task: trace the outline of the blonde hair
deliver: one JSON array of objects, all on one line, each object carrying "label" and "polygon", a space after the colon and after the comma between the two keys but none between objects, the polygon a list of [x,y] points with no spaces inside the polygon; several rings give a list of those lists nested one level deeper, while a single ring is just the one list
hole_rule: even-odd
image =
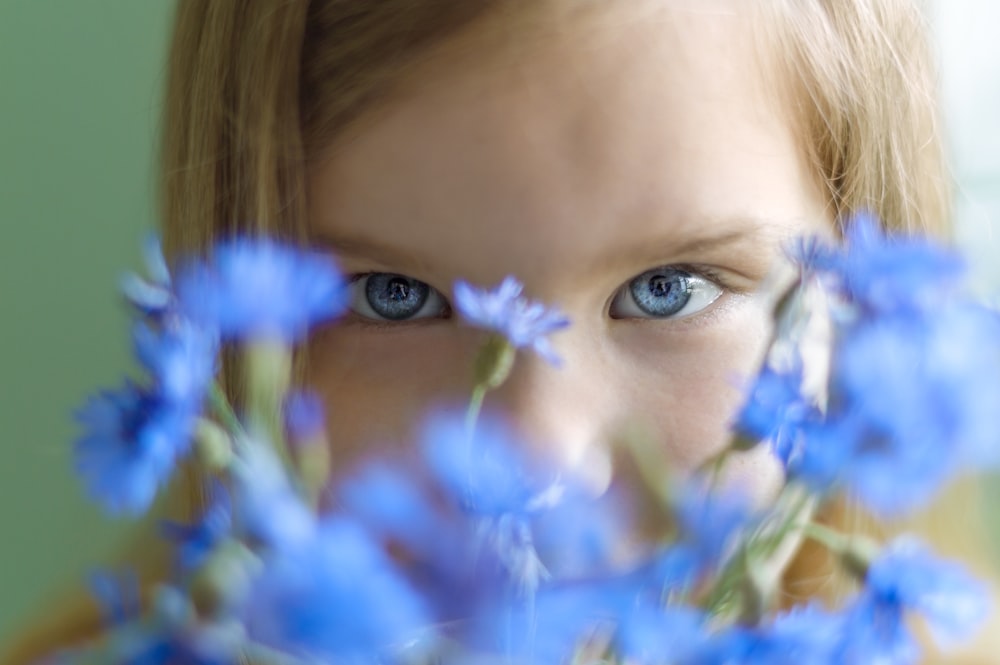
[{"label": "blonde hair", "polygon": [[914,0],[775,0],[765,3],[767,19],[761,22],[775,48],[783,78],[791,90],[787,100],[794,107],[810,158],[829,197],[836,219],[844,220],[852,211],[867,210],[875,212],[887,227],[906,232],[927,232],[946,238],[951,229],[950,181],[946,172],[938,114],[936,69],[928,38],[930,31],[920,7]]},{"label": "blonde hair", "polygon": [[[214,239],[236,233],[266,232],[289,238],[304,238],[305,174],[310,157],[369,109],[391,98],[391,88],[426,49],[485,17],[539,4],[541,0],[380,0],[374,3],[345,0],[180,0],[170,55],[162,151],[162,219],[168,252],[203,252]],[[834,219],[860,209],[871,210],[890,228],[947,234],[949,215],[948,183],[938,128],[935,75],[924,18],[915,0],[769,0],[756,4],[763,11],[757,23],[773,51],[817,178],[828,193]]]}]

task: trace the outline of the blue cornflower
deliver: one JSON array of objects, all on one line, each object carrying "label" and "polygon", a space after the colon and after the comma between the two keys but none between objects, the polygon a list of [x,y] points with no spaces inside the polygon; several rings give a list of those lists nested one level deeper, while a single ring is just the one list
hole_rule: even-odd
[{"label": "blue cornflower", "polygon": [[803,367],[799,358],[792,366],[780,370],[769,364],[761,369],[750,388],[745,403],[737,417],[736,428],[741,432],[757,440],[767,440],[781,462],[787,465],[794,452],[801,427],[815,412],[815,408],[807,401],[802,393]]},{"label": "blue cornflower", "polygon": [[624,502],[612,491],[597,498],[580,483],[573,483],[567,478],[563,492],[558,502],[544,510],[540,510],[531,516],[531,522],[535,548],[546,567],[555,579],[580,578],[608,568],[619,554],[622,543],[627,542],[630,532]]},{"label": "blue cornflower", "polygon": [[427,465],[437,483],[460,505],[475,516],[496,517],[506,514],[525,515],[546,504],[547,491],[553,488],[552,482],[546,483],[543,478],[552,476],[530,466],[527,460],[516,452],[524,447],[505,421],[493,414],[484,414],[472,433],[467,428],[462,414],[442,412],[429,417],[421,434],[422,447]]},{"label": "blue cornflower", "polygon": [[173,306],[174,302],[170,274],[163,256],[160,242],[156,236],[148,236],[143,246],[146,266],[149,277],[144,278],[130,272],[122,278],[120,288],[126,299],[141,312],[154,318],[162,316]]},{"label": "blue cornflower", "polygon": [[859,213],[846,222],[844,247],[829,247],[816,240],[806,241],[793,255],[807,271],[818,273],[849,300],[867,310],[885,312],[924,307],[937,308],[943,296],[954,290],[965,275],[965,266],[959,256],[922,237],[889,236],[883,231],[875,217],[869,213]]},{"label": "blue cornflower", "polygon": [[560,483],[544,482],[542,471],[529,465],[527,460],[517,454],[517,440],[506,423],[491,413],[482,418],[471,433],[458,413],[442,413],[429,418],[422,436],[422,447],[430,473],[441,489],[475,521],[476,540],[490,549],[515,583],[527,594],[533,593],[542,577],[547,574],[535,551],[532,532],[528,519],[531,514],[549,508],[560,500],[561,488]]},{"label": "blue cornflower", "polygon": [[568,326],[570,322],[560,311],[522,297],[523,285],[511,276],[507,276],[495,290],[480,289],[460,280],[454,285],[455,305],[456,311],[471,325],[498,333],[504,337],[516,348],[529,347],[552,364],[558,364],[559,360],[546,336]]},{"label": "blue cornflower", "polygon": [[899,446],[937,450],[939,458],[974,463],[995,463],[1000,455],[1000,437],[996,435],[995,417],[1000,401],[1000,319],[997,313],[968,302],[941,303],[937,309],[924,315],[883,317],[854,326],[845,333],[835,356],[833,392],[863,414],[873,427],[899,440]]},{"label": "blue cornflower", "polygon": [[107,626],[115,626],[124,624],[139,617],[141,610],[141,603],[138,577],[133,570],[127,570],[116,574],[109,571],[101,570],[91,574],[89,578],[90,591],[100,606],[102,611],[104,622]]},{"label": "blue cornflower", "polygon": [[314,323],[333,318],[344,311],[349,302],[349,292],[333,260],[322,254],[296,249],[267,240],[239,239],[217,246],[210,262],[191,264],[177,276],[177,290],[182,312],[199,324],[218,330],[226,339],[243,339],[253,337],[272,337],[291,342],[300,340]]},{"label": "blue cornflower", "polygon": [[880,622],[901,621],[903,611],[915,611],[923,617],[936,641],[942,646],[951,646],[967,638],[979,628],[991,608],[989,598],[982,584],[973,578],[958,564],[936,558],[917,541],[906,537],[895,540],[870,566],[867,573],[864,597],[871,605],[866,609],[881,615]]},{"label": "blue cornflower", "polygon": [[322,401],[316,393],[297,391],[287,396],[283,408],[283,412],[285,429],[291,442],[295,444],[320,440],[325,436],[326,428],[324,410]]},{"label": "blue cornflower", "polygon": [[240,442],[240,455],[232,464],[233,483],[231,503],[238,512],[240,529],[249,540],[277,550],[293,548],[313,537],[316,527],[315,515],[292,484],[281,461],[267,443],[253,439],[246,439]]},{"label": "blue cornflower", "polygon": [[723,560],[728,554],[738,536],[746,529],[752,526],[753,514],[749,507],[751,503],[747,498],[732,490],[722,490],[692,479],[683,485],[676,494],[674,508],[680,532],[679,541],[682,546],[691,548],[702,567],[710,567]]},{"label": "blue cornflower", "polygon": [[671,663],[701,663],[700,657],[709,643],[706,627],[707,616],[700,610],[677,602],[664,606],[663,601],[666,590],[659,582],[643,572],[605,572],[579,579],[549,582],[540,589],[533,605],[516,605],[495,602],[479,618],[479,638],[517,658],[515,662],[542,663],[569,662],[575,650],[596,636],[612,637],[615,656],[630,662],[660,662],[669,654]]},{"label": "blue cornflower", "polygon": [[222,626],[211,623],[200,623],[188,598],[178,589],[167,586],[159,586],[153,598],[148,614],[108,630],[100,640],[87,647],[57,654],[69,663],[89,662],[108,663],[127,663],[131,665],[165,665],[184,663],[203,665],[230,665],[243,657],[244,636],[232,626]]},{"label": "blue cornflower", "polygon": [[742,643],[742,658],[726,662],[762,665],[833,665],[843,663],[838,657],[838,650],[844,638],[844,620],[840,614],[829,612],[817,603],[797,606],[786,612],[781,612],[769,623],[752,630],[737,631],[737,641]]},{"label": "blue cornflower", "polygon": [[233,524],[231,503],[225,489],[220,485],[215,485],[212,491],[212,501],[197,521],[187,524],[168,521],[161,522],[161,531],[165,538],[173,543],[176,554],[176,567],[182,573],[194,570],[201,565],[216,546],[232,532]]},{"label": "blue cornflower", "polygon": [[163,399],[179,406],[185,406],[193,412],[199,412],[204,398],[214,379],[219,348],[217,337],[183,319],[174,319],[155,330],[144,322],[138,322],[133,329],[133,342],[138,359],[153,377]]},{"label": "blue cornflower", "polygon": [[75,416],[86,431],[75,441],[73,453],[76,470],[83,480],[90,494],[112,514],[138,514],[149,507],[159,486],[169,477],[178,458],[186,453],[190,446],[193,421],[188,410],[175,408],[156,393],[142,389],[127,381],[121,388],[102,392],[89,398]]},{"label": "blue cornflower", "polygon": [[669,654],[670,663],[708,663],[702,656],[708,637],[705,626],[709,618],[701,610],[681,604],[663,606],[659,603],[645,602],[629,609],[620,616],[615,638],[616,655],[628,662],[663,662],[664,657]]},{"label": "blue cornflower", "polygon": [[788,472],[820,491],[843,487],[856,494],[869,509],[888,517],[924,505],[949,476],[965,467],[996,465],[1000,456],[1000,438],[996,434],[995,415],[1000,399],[1000,318],[994,313],[967,303],[943,303],[935,313],[903,312],[861,320],[843,328],[834,350],[828,409],[824,417],[814,414],[800,423],[799,439],[787,460]]},{"label": "blue cornflower", "polygon": [[405,646],[414,639],[428,622],[422,603],[384,552],[355,524],[343,519],[331,518],[321,524],[311,537],[265,558],[263,570],[254,583],[246,602],[244,620],[250,637],[255,641],[286,651],[294,657],[341,663],[373,663],[388,650]]},{"label": "blue cornflower", "polygon": [[459,520],[444,510],[426,488],[415,480],[412,466],[394,466],[387,463],[371,463],[353,472],[338,486],[338,504],[367,529],[381,539],[394,542],[408,553],[410,557],[424,561],[443,559],[449,566],[467,534],[460,528],[456,528]]}]

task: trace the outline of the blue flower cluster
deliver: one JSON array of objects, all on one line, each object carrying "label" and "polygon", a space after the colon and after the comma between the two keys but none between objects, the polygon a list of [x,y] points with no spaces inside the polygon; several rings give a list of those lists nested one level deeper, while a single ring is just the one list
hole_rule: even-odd
[{"label": "blue flower cluster", "polygon": [[[553,663],[613,659],[621,662],[689,664],[915,663],[920,655],[907,615],[919,613],[942,643],[964,638],[989,607],[982,589],[955,564],[937,560],[915,542],[900,538],[880,552],[831,544],[861,583],[861,590],[841,608],[807,604],[782,613],[767,607],[770,557],[792,536],[808,535],[810,496],[849,490],[881,515],[918,505],[955,469],[998,462],[989,420],[1000,401],[998,317],[957,295],[959,262],[925,242],[889,240],[863,217],[850,229],[846,250],[809,243],[798,249],[806,286],[832,293],[835,334],[824,400],[803,389],[809,361],[804,352],[764,366],[738,421],[743,433],[771,441],[791,480],[772,507],[760,507],[734,491],[716,486],[711,471],[652,488],[670,527],[670,540],[642,539],[612,492],[599,497],[569,473],[526,453],[533,448],[501,414],[475,409],[476,419],[448,408],[429,415],[415,442],[391,458],[366,460],[317,497],[305,477],[297,477],[250,415],[206,410],[221,343],[259,340],[294,345],[315,322],[336,316],[347,306],[344,282],[327,258],[268,242],[237,241],[217,247],[209,260],[188,264],[173,282],[157,247],[147,249],[150,278],[128,277],[123,288],[139,314],[133,343],[148,380],[97,394],[78,413],[85,430],[75,445],[75,463],[90,492],[112,513],[144,512],[199,432],[202,448],[216,446],[209,506],[196,523],[162,525],[177,554],[174,569],[147,609],[140,608],[132,578],[96,578],[95,589],[112,625],[94,650],[61,654],[57,660],[160,663]],[[456,307],[465,320],[505,338],[506,349],[529,348],[555,362],[547,336],[569,324],[561,313],[521,297],[522,285],[509,277],[494,291],[456,284]],[[327,435],[321,402],[308,392],[281,395],[285,428],[299,462]]]},{"label": "blue flower cluster", "polygon": [[859,216],[847,230],[846,244],[838,249],[814,241],[805,244],[796,252],[806,282],[819,285],[836,300],[832,312],[835,333],[824,405],[803,394],[803,358],[765,367],[755,381],[739,420],[739,428],[751,436],[769,439],[791,475],[820,492],[847,491],[878,515],[891,516],[924,506],[945,481],[963,469],[988,468],[1000,462],[1000,439],[994,418],[1000,406],[1000,316],[961,292],[962,265],[957,257],[924,239],[892,238],[883,234],[870,217]]},{"label": "blue flower cluster", "polygon": [[149,240],[145,250],[149,279],[130,274],[123,280],[122,291],[140,315],[133,332],[135,354],[151,378],[143,384],[129,381],[119,388],[102,392],[88,399],[76,416],[84,431],[74,445],[75,466],[92,497],[113,514],[137,515],[145,511],[180,459],[188,453],[195,426],[215,377],[221,340],[276,336],[288,342],[298,340],[309,325],[337,315],[346,308],[347,289],[334,264],[328,258],[269,242],[236,241],[218,246],[211,261],[190,263],[173,282],[157,241]]}]

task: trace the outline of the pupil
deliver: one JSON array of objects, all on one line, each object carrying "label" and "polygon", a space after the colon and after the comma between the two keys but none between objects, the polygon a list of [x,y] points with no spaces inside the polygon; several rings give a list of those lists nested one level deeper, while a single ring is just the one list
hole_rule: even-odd
[{"label": "pupil", "polygon": [[387,286],[388,297],[395,302],[403,302],[408,298],[411,290],[409,285],[406,280],[398,277],[392,279]]},{"label": "pupil", "polygon": [[656,275],[649,280],[649,289],[654,297],[664,297],[670,294],[673,287],[673,284],[667,276],[661,275]]}]

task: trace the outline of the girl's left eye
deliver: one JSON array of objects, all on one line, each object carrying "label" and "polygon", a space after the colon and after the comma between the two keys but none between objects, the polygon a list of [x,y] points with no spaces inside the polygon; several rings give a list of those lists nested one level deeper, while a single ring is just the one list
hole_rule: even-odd
[{"label": "girl's left eye", "polygon": [[712,304],[723,292],[722,287],[710,280],[696,274],[670,266],[664,266],[643,273],[633,279],[619,290],[611,304],[609,314],[614,319],[633,318],[652,318],[667,319],[678,318],[697,313]]},{"label": "girl's left eye", "polygon": [[448,304],[440,292],[423,282],[403,275],[391,273],[368,273],[354,276],[351,280],[351,310],[364,318],[380,321],[404,321],[445,316],[448,310]]}]

